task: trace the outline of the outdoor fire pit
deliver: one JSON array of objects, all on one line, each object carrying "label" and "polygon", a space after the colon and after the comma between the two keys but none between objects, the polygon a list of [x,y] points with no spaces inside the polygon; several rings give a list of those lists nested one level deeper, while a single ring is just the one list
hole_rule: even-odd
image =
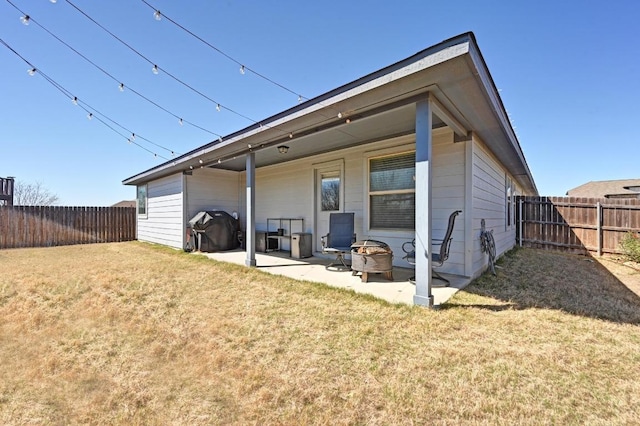
[{"label": "outdoor fire pit", "polygon": [[393,282],[392,269],[392,263],[393,255],[392,251],[386,243],[374,240],[365,240],[363,241],[358,241],[351,245],[351,255],[352,263],[351,267],[354,276],[359,272],[362,272],[361,278],[362,282],[368,282],[368,273],[379,273],[383,274],[384,278]]}]

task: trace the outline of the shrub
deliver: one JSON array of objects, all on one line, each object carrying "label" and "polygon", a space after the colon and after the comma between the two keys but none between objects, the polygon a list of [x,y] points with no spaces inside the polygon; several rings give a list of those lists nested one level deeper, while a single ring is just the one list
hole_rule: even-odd
[{"label": "shrub", "polygon": [[620,246],[625,256],[631,261],[640,263],[640,239],[638,235],[631,232],[628,232],[623,238],[620,242]]}]

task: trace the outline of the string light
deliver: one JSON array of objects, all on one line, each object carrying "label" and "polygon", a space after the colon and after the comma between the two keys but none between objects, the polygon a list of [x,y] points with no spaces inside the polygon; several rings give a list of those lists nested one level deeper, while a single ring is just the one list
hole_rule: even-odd
[{"label": "string light", "polygon": [[338,118],[342,118],[342,116],[343,116],[341,112],[339,112],[337,116]]},{"label": "string light", "polygon": [[[72,96],[71,92],[65,88],[39,69],[39,74],[50,84],[59,91],[66,97],[70,98],[75,105],[78,101],[77,96]],[[80,107],[87,113],[87,118],[92,121],[94,114],[89,109],[93,110],[107,120],[127,131],[127,129],[115,121],[104,115],[90,106],[83,103],[84,105]],[[30,62],[9,45],[0,37],[0,44],[2,44],[23,61],[33,68],[30,68],[35,71],[36,69]],[[166,157],[161,156],[138,143],[132,142],[135,137],[135,133],[132,133],[131,143],[133,143],[140,148],[152,154],[156,157],[162,158],[168,161]],[[125,136],[104,120],[99,117],[95,118],[101,123],[122,137],[128,140],[126,136]],[[174,152],[145,138],[139,137],[149,143],[171,152]]]},{"label": "string light", "polygon": [[53,4],[57,3],[57,0],[51,0],[49,1]]},{"label": "string light", "polygon": [[124,90],[124,84],[122,83],[120,83],[119,88],[120,92],[123,92]]},{"label": "string light", "polygon": [[130,137],[131,141],[135,141],[136,137],[135,133],[132,133],[131,138]]},{"label": "string light", "polygon": [[30,21],[30,16],[28,15],[24,15],[20,17],[21,22],[26,26],[28,26]]},{"label": "string light", "polygon": [[[301,102],[302,97],[296,92],[264,75],[254,70],[247,67],[239,61],[217,47],[191,31],[189,29],[165,15],[163,15],[165,19],[210,48],[214,50],[229,60],[241,66],[240,71],[243,75],[247,70],[266,81],[294,95],[298,96],[299,102]],[[145,0],[141,1],[152,10],[157,11],[155,7]]]},{"label": "string light", "polygon": [[182,126],[183,126],[183,119],[181,118],[179,118],[179,125]]},{"label": "string light", "polygon": [[153,74],[156,74],[156,76],[159,72],[158,66],[156,65],[154,65],[152,69]]},{"label": "string light", "polygon": [[301,103],[302,101],[302,96],[300,95],[298,95],[298,103]]},{"label": "string light", "polygon": [[[113,33],[77,6],[70,0],[66,0],[67,3],[89,20],[100,28],[137,55],[149,63],[154,65],[154,62]],[[217,102],[208,96],[164,69],[163,70],[163,74],[170,77],[187,88],[211,102],[217,105]],[[228,107],[225,107],[226,110],[253,123],[258,123],[257,121]],[[159,70],[158,66],[155,64],[152,70]],[[245,66],[243,64],[241,70],[244,73]],[[285,134],[287,133],[274,127],[276,129]],[[165,14],[164,18],[170,20]],[[154,11],[158,9],[151,7]]]},{"label": "string light", "polygon": [[31,76],[33,76],[36,72],[37,71],[36,68],[31,68],[27,70],[27,73]]},{"label": "string light", "polygon": [[72,100],[72,102],[74,105],[78,105],[78,98],[74,96]]},{"label": "string light", "polygon": [[293,137],[293,133],[289,133],[289,138],[292,139]]},{"label": "string light", "polygon": [[156,9],[153,15],[155,19],[155,20],[160,21],[162,19],[162,15],[160,11]]},{"label": "string light", "polygon": [[[32,18],[29,21],[34,23],[54,38],[93,66],[116,82],[120,84],[119,79],[114,76],[91,60],[67,43]],[[131,92],[160,109],[178,119],[180,118],[178,115],[172,112],[150,99],[144,95],[129,87],[128,88]],[[188,121],[185,122],[197,128],[210,134],[218,136],[218,134],[201,126],[195,124]],[[21,10],[9,0],[7,0],[8,3],[23,15],[28,15]]]},{"label": "string light", "polygon": [[216,109],[219,113],[221,111],[221,107],[219,103],[216,105]]}]

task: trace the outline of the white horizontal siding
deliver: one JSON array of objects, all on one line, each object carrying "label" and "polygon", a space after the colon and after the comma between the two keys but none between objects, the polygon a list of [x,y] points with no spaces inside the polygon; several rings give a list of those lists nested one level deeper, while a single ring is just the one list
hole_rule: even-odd
[{"label": "white horizontal siding", "polygon": [[217,170],[205,168],[194,170],[191,176],[186,176],[187,200],[186,216],[188,220],[196,215],[199,211],[216,210],[221,210],[231,214],[235,211],[240,214],[240,173],[236,172],[221,170]]},{"label": "white horizontal siding", "polygon": [[[325,163],[336,161],[344,161],[344,211],[355,213],[355,230],[358,239],[377,239],[388,243],[394,252],[394,266],[411,267],[403,258],[402,244],[415,238],[413,231],[368,230],[368,195],[367,188],[368,158],[384,153],[403,152],[415,148],[414,138],[410,136],[327,153],[310,158],[296,160],[256,170],[256,230],[267,230],[267,218],[287,217],[304,218],[304,232],[313,233],[315,228],[314,169]],[[453,143],[453,133],[449,131],[435,131],[433,144],[433,238],[441,238],[446,231],[449,215],[456,210],[464,210],[465,184],[465,143]],[[454,230],[450,257],[440,271],[465,275],[465,224],[461,214],[457,219]],[[240,191],[239,210],[243,217],[246,209],[245,176],[243,172],[239,185]]]},{"label": "white horizontal siding", "polygon": [[515,245],[515,237],[516,227],[514,223],[507,229],[506,223],[505,186],[505,178],[506,170],[489,151],[483,142],[474,136],[473,144],[472,185],[473,224],[472,275],[477,276],[485,270],[488,264],[488,256],[482,252],[480,240],[481,226],[481,220],[485,219],[485,228],[489,231],[493,230],[493,235],[496,245],[496,256],[500,256]]},{"label": "white horizontal siding", "polygon": [[147,217],[138,216],[138,240],[161,244],[177,248],[182,248],[184,235],[183,208],[182,174],[177,174],[149,182],[147,186]]}]

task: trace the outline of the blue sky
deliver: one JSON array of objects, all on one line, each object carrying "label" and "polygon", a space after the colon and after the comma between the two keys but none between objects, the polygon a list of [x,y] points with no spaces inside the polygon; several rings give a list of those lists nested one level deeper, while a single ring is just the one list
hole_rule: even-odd
[{"label": "blue sky", "polygon": [[[461,1],[451,2],[405,1],[192,1],[146,0],[149,4],[240,62],[309,99],[463,32],[473,31],[511,119],[541,195],[562,195],[569,189],[591,180],[640,178],[640,147],[632,127],[640,117],[640,49],[635,35],[640,15],[640,2],[634,1]],[[250,73],[240,74],[238,65],[165,20],[155,21],[152,9],[140,0],[87,1],[10,0],[33,19],[27,27],[20,22],[21,13],[5,0],[0,0],[0,38],[58,85],[82,101],[79,107],[38,73],[29,77],[27,64],[5,46],[0,44],[0,176],[15,176],[26,183],[41,182],[60,197],[61,205],[110,205],[124,199],[135,199],[135,189],[121,185],[122,180],[165,161],[173,152],[184,153],[216,138],[211,132],[226,135],[257,121],[297,104],[297,96]],[[151,64],[115,40],[79,12],[74,5],[153,62],[212,100],[206,99],[161,72],[154,76]],[[43,30],[36,21],[117,79],[106,76]],[[83,104],[100,111],[120,135],[94,119],[88,121]],[[131,88],[166,109],[170,114],[137,97]],[[148,150],[127,142],[128,130],[140,136],[134,141]],[[172,113],[207,130],[180,124]],[[120,81],[126,86],[122,93],[118,88]]]}]

